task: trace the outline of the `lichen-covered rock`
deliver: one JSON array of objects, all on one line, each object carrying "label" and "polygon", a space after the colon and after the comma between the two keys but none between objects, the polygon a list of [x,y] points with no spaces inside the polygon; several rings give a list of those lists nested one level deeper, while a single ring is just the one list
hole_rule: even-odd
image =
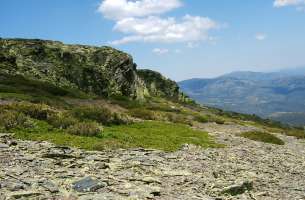
[{"label": "lichen-covered rock", "polygon": [[191,100],[181,92],[180,92],[178,84],[176,82],[169,79],[165,77],[161,74],[157,72],[151,70],[145,69],[141,69],[143,70],[137,70],[137,72],[140,77],[145,83],[147,91],[148,92],[144,93],[152,96],[156,96],[166,98],[173,100],[178,100],[184,102]]},{"label": "lichen-covered rock", "polygon": [[87,93],[92,93],[97,95],[106,97],[113,96],[126,96],[135,99],[143,99],[146,97],[156,96],[178,101],[186,102],[191,100],[180,92],[177,83],[164,77],[160,73],[149,70],[137,70],[136,65],[130,55],[110,47],[98,47],[82,45],[69,45],[56,41],[33,39],[0,39],[0,73],[4,73],[12,75],[21,75],[29,79],[34,79],[50,83],[56,86],[67,88],[74,88],[79,89]]},{"label": "lichen-covered rock", "polygon": [[60,42],[40,40],[12,39],[0,39],[0,72],[16,75],[22,75],[31,79],[37,79],[51,83],[57,86],[71,88],[78,88],[88,93],[92,93],[103,96],[121,95],[136,98],[143,98],[144,85],[137,75],[135,65],[131,56],[125,53],[109,47],[97,47],[81,45],[67,45]]}]

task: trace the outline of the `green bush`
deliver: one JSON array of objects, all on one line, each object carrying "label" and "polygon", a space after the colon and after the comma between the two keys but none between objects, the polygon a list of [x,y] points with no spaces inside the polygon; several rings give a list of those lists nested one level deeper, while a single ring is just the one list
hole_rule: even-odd
[{"label": "green bush", "polygon": [[253,131],[251,132],[246,132],[241,134],[241,136],[247,138],[251,140],[263,142],[268,143],[280,145],[284,145],[284,141],[283,141],[279,138],[272,134],[265,132]]},{"label": "green bush", "polygon": [[77,123],[71,126],[67,129],[67,132],[74,135],[82,136],[86,136],[91,137],[98,136],[103,130],[103,129],[98,123],[94,122],[79,122],[81,123]]},{"label": "green bush", "polygon": [[214,117],[213,120],[215,123],[220,124],[225,124],[225,120],[221,118],[217,117]]},{"label": "green bush", "polygon": [[129,124],[130,122],[130,120],[126,114],[118,113],[113,113],[112,115],[111,124],[118,125]]},{"label": "green bush", "polygon": [[129,112],[129,114],[133,117],[134,117],[147,120],[156,120],[157,118],[157,116],[155,112],[148,110],[147,110],[143,108],[134,108],[136,109],[131,109]]},{"label": "green bush", "polygon": [[159,111],[168,112],[177,113],[181,113],[181,110],[180,109],[173,106],[172,106],[165,104],[151,104],[145,107],[147,108],[145,109]]},{"label": "green bush", "polygon": [[8,107],[12,110],[16,110],[14,111],[20,112],[32,118],[40,120],[47,120],[48,116],[54,113],[55,112],[51,110],[50,107],[44,104],[36,104],[24,102],[20,103],[16,103],[8,105]]},{"label": "green bush", "polygon": [[0,127],[5,130],[8,130],[19,127],[28,127],[30,126],[29,119],[22,113],[21,113],[14,111],[2,110],[0,113]]},{"label": "green bush", "polygon": [[188,125],[192,126],[193,125],[191,121],[192,120],[190,120],[185,116],[178,114],[168,113],[167,116],[168,121],[175,123],[185,124]]},{"label": "green bush", "polygon": [[205,115],[197,115],[199,116],[195,116],[194,119],[196,121],[202,123],[208,123],[209,121],[209,117]]},{"label": "green bush", "polygon": [[90,120],[99,122],[105,124],[109,124],[111,120],[112,115],[111,111],[103,107],[99,106],[82,106],[80,107],[74,108],[72,111],[75,117],[76,117],[82,120]]},{"label": "green bush", "polygon": [[62,112],[64,113],[59,113],[53,114],[48,117],[47,122],[51,125],[56,128],[65,129],[66,129],[71,126],[79,122],[78,121],[78,120],[72,116],[67,112]]}]

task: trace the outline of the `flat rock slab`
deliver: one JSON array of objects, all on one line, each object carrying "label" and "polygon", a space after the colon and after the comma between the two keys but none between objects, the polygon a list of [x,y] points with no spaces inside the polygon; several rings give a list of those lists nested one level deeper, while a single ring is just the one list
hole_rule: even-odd
[{"label": "flat rock slab", "polygon": [[9,145],[1,143],[0,144],[0,149],[7,148],[9,148]]},{"label": "flat rock slab", "polygon": [[90,177],[87,177],[73,183],[72,186],[75,191],[80,192],[94,192],[99,189],[107,186],[107,184],[103,182],[101,182],[97,180],[95,180]]}]

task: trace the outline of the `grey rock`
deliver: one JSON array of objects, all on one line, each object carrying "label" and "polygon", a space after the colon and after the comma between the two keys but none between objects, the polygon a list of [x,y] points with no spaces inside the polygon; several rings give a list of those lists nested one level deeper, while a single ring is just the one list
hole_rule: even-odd
[{"label": "grey rock", "polygon": [[245,193],[247,191],[249,191],[253,189],[253,182],[251,181],[245,181],[239,184],[232,185],[228,187],[223,190],[223,193],[232,195],[233,196],[234,196]]},{"label": "grey rock", "polygon": [[37,196],[41,195],[41,193],[36,191],[19,191],[21,192],[17,191],[19,192],[15,192],[9,193],[8,197],[9,195],[10,199],[28,198]]},{"label": "grey rock", "polygon": [[93,192],[99,189],[107,186],[108,185],[104,182],[101,182],[93,179],[90,177],[86,177],[78,181],[73,183],[73,189],[77,191],[78,192]]},{"label": "grey rock", "polygon": [[[46,142],[37,142],[16,140],[19,145],[9,148],[0,150],[0,199],[13,199],[17,196],[21,199],[66,199],[111,199],[115,200],[134,199],[147,199],[166,200],[175,199],[182,200],[205,199],[219,199],[223,200],[236,199],[251,200],[255,199],[260,200],[305,199],[304,189],[305,185],[304,173],[305,163],[305,145],[304,140],[299,140],[289,136],[277,135],[287,143],[280,147],[263,143],[256,142],[239,137],[240,131],[253,129],[252,128],[233,124],[228,125],[206,124],[202,129],[208,131],[218,141],[225,144],[224,148],[214,148],[203,149],[188,145],[175,152],[168,152],[140,149],[122,149],[93,152],[72,148],[55,147],[51,144]],[[68,155],[75,157],[70,159],[58,157],[51,159],[43,157],[47,153]],[[17,185],[24,185],[24,190]],[[7,136],[6,141],[11,140]]]},{"label": "grey rock", "polygon": [[47,153],[42,155],[42,157],[46,158],[61,159],[66,159],[75,158],[75,157],[72,153],[74,152],[68,147],[53,147],[49,149]]},{"label": "grey rock", "polygon": [[0,149],[3,148],[4,149],[5,148],[9,148],[9,145],[1,143],[0,144]]},{"label": "grey rock", "polygon": [[48,190],[48,191],[52,193],[56,193],[59,192],[59,188],[54,183],[50,181],[45,181],[40,185],[43,187]]}]

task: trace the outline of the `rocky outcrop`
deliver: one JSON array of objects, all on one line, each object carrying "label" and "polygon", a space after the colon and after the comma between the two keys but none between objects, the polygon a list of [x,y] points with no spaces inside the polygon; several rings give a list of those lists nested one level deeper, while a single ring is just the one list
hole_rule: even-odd
[{"label": "rocky outcrop", "polygon": [[175,82],[165,78],[160,73],[149,70],[137,70],[136,65],[130,55],[110,47],[97,47],[81,45],[67,45],[60,42],[34,39],[0,39],[0,73],[6,73],[12,75],[21,75],[29,79],[34,79],[50,83],[57,86],[67,88],[77,88],[87,93],[91,93],[105,97],[114,96],[125,96],[137,99],[142,99],[146,96],[156,96],[178,101],[189,101],[189,99],[179,91],[179,87]]},{"label": "rocky outcrop", "polygon": [[181,92],[177,83],[165,77],[161,74],[157,72],[151,70],[145,69],[141,69],[143,70],[137,70],[137,73],[141,79],[145,82],[146,88],[148,92],[147,93],[152,96],[155,96],[162,97],[174,100],[177,100],[185,102],[186,101],[190,101],[190,99]]},{"label": "rocky outcrop", "polygon": [[109,47],[98,47],[79,45],[67,45],[60,42],[40,40],[10,39],[0,39],[0,72],[5,73],[22,75],[30,79],[36,79],[48,82],[60,87],[77,88],[82,90],[88,93],[92,93],[103,96],[121,95],[136,98],[143,98],[144,85],[137,75],[135,65],[131,56],[125,53]]}]

